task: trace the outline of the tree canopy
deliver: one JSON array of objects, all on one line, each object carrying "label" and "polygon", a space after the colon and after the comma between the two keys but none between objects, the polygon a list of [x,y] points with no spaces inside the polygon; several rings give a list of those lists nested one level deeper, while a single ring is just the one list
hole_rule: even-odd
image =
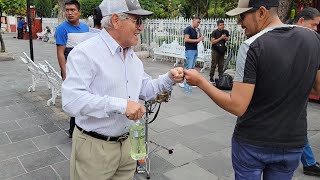
[{"label": "tree canopy", "polygon": [[26,11],[26,0],[0,0],[0,4],[2,11],[8,15],[25,15]]}]

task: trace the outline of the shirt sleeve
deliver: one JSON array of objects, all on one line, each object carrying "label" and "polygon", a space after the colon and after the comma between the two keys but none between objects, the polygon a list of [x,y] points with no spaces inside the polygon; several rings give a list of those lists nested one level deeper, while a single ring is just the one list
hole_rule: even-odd
[{"label": "shirt sleeve", "polygon": [[172,91],[172,88],[175,83],[169,76],[169,72],[165,74],[159,76],[158,79],[152,79],[151,76],[150,76],[144,72],[142,80],[142,86],[139,98],[145,100],[149,100],[155,98],[156,95],[165,90],[168,91]]},{"label": "shirt sleeve", "polygon": [[258,58],[257,54],[257,50],[253,48],[251,48],[245,43],[243,43],[240,47],[238,53],[236,61],[236,73],[234,78],[234,82],[238,82],[245,83],[254,84],[256,83],[257,71],[257,58]]},{"label": "shirt sleeve", "polygon": [[191,37],[191,28],[187,27],[186,29],[185,27],[184,34],[185,35],[190,35]]},{"label": "shirt sleeve", "polygon": [[68,39],[67,35],[67,31],[63,28],[60,26],[58,26],[56,30],[56,45],[59,45],[66,46],[67,42],[67,37]]},{"label": "shirt sleeve", "polygon": [[104,118],[108,117],[113,113],[117,113],[124,114],[126,110],[127,106],[127,100],[122,98],[114,97],[106,95],[102,96],[92,93],[93,91],[90,86],[93,81],[95,77],[95,70],[91,60],[86,54],[84,50],[76,47],[70,52],[66,66],[67,78],[63,81],[62,86],[62,105],[63,109],[68,113],[73,116],[88,116],[98,118]]}]

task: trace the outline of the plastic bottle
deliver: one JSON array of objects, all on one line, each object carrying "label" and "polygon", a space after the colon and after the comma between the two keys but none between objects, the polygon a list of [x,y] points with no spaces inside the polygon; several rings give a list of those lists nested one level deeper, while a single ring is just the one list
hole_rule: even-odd
[{"label": "plastic bottle", "polygon": [[192,92],[192,86],[189,85],[186,81],[185,79],[184,82],[184,92],[187,94],[191,94]]},{"label": "plastic bottle", "polygon": [[145,138],[145,134],[144,123],[143,123],[138,120],[135,124],[131,126],[130,131],[131,153],[130,151],[131,156],[134,160],[138,160],[145,159],[146,155],[146,149]]}]

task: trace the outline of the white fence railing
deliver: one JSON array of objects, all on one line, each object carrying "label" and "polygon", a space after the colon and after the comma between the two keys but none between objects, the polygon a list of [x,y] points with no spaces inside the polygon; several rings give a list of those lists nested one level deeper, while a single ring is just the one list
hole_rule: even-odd
[{"label": "white fence railing", "polygon": [[[155,46],[157,47],[162,44],[163,41],[170,43],[176,39],[180,45],[184,45],[184,29],[191,24],[192,19],[177,18],[179,19],[151,19],[145,21],[145,29],[141,36],[141,43],[146,47],[151,47]],[[232,49],[236,50],[234,52],[233,59],[231,63],[234,63],[234,59],[236,58],[236,53],[240,45],[246,38],[243,30],[237,23],[237,19],[232,18],[224,19],[225,29],[229,31],[230,35],[230,39],[226,44],[228,48],[227,55]],[[205,36],[204,45],[204,49],[210,49],[211,47],[210,37],[212,32],[217,28],[217,21],[220,19],[202,19],[201,21],[200,30],[201,34]]]}]

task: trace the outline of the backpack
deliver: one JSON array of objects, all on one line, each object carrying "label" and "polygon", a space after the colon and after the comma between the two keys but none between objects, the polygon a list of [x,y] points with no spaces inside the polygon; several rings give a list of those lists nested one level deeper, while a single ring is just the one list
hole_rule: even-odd
[{"label": "backpack", "polygon": [[233,85],[233,80],[232,76],[226,73],[223,74],[223,75],[216,79],[215,78],[215,83],[217,88],[223,90],[231,90]]}]

